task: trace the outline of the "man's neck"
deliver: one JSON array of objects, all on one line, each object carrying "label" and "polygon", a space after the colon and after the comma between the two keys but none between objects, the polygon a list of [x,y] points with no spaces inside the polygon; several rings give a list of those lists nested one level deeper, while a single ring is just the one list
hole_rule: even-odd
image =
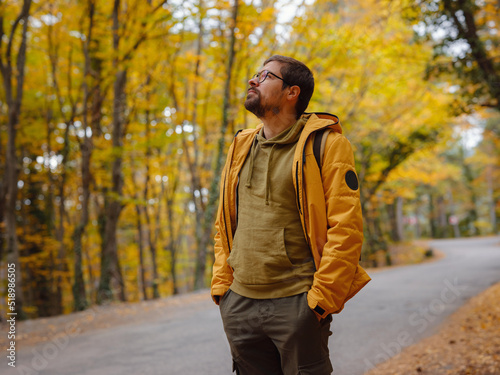
[{"label": "man's neck", "polygon": [[272,114],[271,116],[260,119],[263,123],[263,131],[265,139],[270,139],[276,136],[294,124],[297,120],[295,114],[289,113],[281,113],[277,115]]}]

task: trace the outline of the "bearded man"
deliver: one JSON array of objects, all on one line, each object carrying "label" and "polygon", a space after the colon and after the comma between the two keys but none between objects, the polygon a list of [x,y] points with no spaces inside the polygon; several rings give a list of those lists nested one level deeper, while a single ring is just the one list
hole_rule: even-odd
[{"label": "bearded man", "polygon": [[[323,113],[305,113],[314,90],[314,75],[304,63],[289,57],[275,55],[265,61],[261,70],[250,79],[245,107],[263,122],[256,128],[238,132],[230,146],[221,181],[219,207],[216,221],[215,254],[211,292],[214,301],[218,304],[233,358],[233,371],[240,375],[312,374],[317,375],[331,374],[332,370],[328,347],[332,314],[341,312],[346,301],[355,295],[370,279],[359,264],[363,235],[359,188],[351,145],[343,135],[339,120],[336,116]],[[319,148],[320,159],[314,149]]]}]

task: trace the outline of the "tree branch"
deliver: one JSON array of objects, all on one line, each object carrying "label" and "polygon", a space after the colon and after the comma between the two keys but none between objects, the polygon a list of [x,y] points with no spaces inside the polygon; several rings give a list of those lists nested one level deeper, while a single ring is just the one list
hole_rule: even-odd
[{"label": "tree branch", "polygon": [[[17,82],[16,103],[18,111],[21,104],[24,79],[24,73],[26,56],[27,44],[27,33],[28,25],[29,11],[31,4],[32,0],[25,0],[23,5],[23,9],[21,15],[24,20],[22,36],[21,44],[19,50],[16,63],[17,73],[18,77]],[[10,43],[12,40],[8,42]]]}]

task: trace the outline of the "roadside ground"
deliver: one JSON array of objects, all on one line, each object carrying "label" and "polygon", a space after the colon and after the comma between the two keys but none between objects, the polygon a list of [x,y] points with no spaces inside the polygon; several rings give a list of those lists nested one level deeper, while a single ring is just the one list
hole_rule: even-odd
[{"label": "roadside ground", "polygon": [[[403,350],[400,354],[370,371],[367,375],[500,375],[500,282],[479,295],[470,299],[466,304],[453,314],[437,333]],[[75,335],[125,324],[137,324],[158,319],[173,318],[183,310],[177,307],[189,305],[193,308],[205,308],[211,301],[208,289],[198,292],[155,300],[131,303],[115,303],[103,306],[95,306],[85,311],[61,316],[18,322],[16,328],[16,346],[22,348],[57,339],[66,335]],[[439,259],[443,255],[435,252],[432,258],[422,257],[428,247],[423,242],[412,252],[408,252],[408,245],[391,250],[395,266]],[[0,350],[6,350],[7,325],[4,320],[0,325]],[[379,269],[370,269],[369,273],[379,272]]]},{"label": "roadside ground", "polygon": [[[204,302],[212,303],[209,291],[205,290],[197,292],[167,297],[156,300],[123,303],[117,302],[99,306],[94,306],[84,311],[52,317],[35,319],[17,322],[16,327],[16,344],[18,348],[22,348],[57,339],[67,335],[72,336],[96,330],[105,329],[127,324],[139,324],[145,321],[149,322],[159,319],[168,319],[169,315],[173,317],[181,313],[179,306],[189,305],[193,308],[206,306]],[[0,350],[7,349],[7,323],[3,320],[0,324]]]},{"label": "roadside ground", "polygon": [[435,335],[424,339],[417,343],[405,349],[401,353],[371,370],[365,375],[500,375],[500,284],[499,282],[482,293],[470,299],[467,303],[454,313]]},{"label": "roadside ground", "polygon": [[[206,305],[202,302],[212,303],[209,291],[203,289],[202,291],[166,297],[156,300],[123,303],[115,302],[100,306],[95,305],[85,311],[52,317],[32,319],[16,323],[16,344],[18,348],[30,346],[60,338],[66,335],[78,335],[90,331],[109,328],[125,324],[131,324],[163,318],[180,313],[178,306],[190,305],[190,309]],[[435,251],[432,257],[425,256],[426,252],[429,248],[427,241],[405,243],[391,246],[390,251],[393,262],[391,267],[402,266],[440,259],[443,255]],[[8,348],[7,332],[8,326],[3,319],[0,323],[0,351]],[[390,267],[381,267],[368,269],[369,274],[382,271]],[[383,257],[381,254],[379,264],[383,264]]]}]

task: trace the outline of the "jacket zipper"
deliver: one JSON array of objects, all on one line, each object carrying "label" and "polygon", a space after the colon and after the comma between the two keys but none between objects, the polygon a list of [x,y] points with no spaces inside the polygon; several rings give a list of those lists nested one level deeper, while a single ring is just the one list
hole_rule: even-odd
[{"label": "jacket zipper", "polygon": [[227,173],[227,171],[224,177],[223,190],[223,198],[222,205],[223,203],[222,210],[223,211],[222,213],[224,223],[224,227],[226,235],[227,244],[229,252],[230,253],[231,252],[231,248],[229,240],[229,235],[227,230],[227,226],[226,215],[224,207],[225,206],[224,203],[226,199],[225,196],[226,196],[225,192],[226,188]]},{"label": "jacket zipper", "polygon": [[[224,177],[223,188],[223,201],[218,204],[222,204],[222,213],[224,223],[224,227],[226,235],[227,244],[229,253],[231,252],[231,246],[229,240],[229,234],[227,228],[227,223],[225,209],[224,211],[226,196],[226,184],[228,175],[230,172],[230,166],[231,166],[234,154],[235,144],[233,144],[233,148],[231,153],[231,157],[229,161],[228,162],[228,166],[226,170],[226,173]],[[239,129],[236,133],[233,138],[234,143],[236,142],[236,138],[238,135],[243,129]],[[237,211],[237,206],[236,209]]]},{"label": "jacket zipper", "polygon": [[235,210],[236,222],[235,231],[238,223],[238,219],[239,201],[239,181],[240,179],[238,174],[238,177],[236,187],[236,206]]},{"label": "jacket zipper", "polygon": [[299,191],[299,184],[298,175],[299,163],[297,160],[296,167],[296,186],[297,184],[296,189],[297,193],[296,194],[297,204],[299,211],[300,215],[302,215],[302,211],[300,202]]}]

